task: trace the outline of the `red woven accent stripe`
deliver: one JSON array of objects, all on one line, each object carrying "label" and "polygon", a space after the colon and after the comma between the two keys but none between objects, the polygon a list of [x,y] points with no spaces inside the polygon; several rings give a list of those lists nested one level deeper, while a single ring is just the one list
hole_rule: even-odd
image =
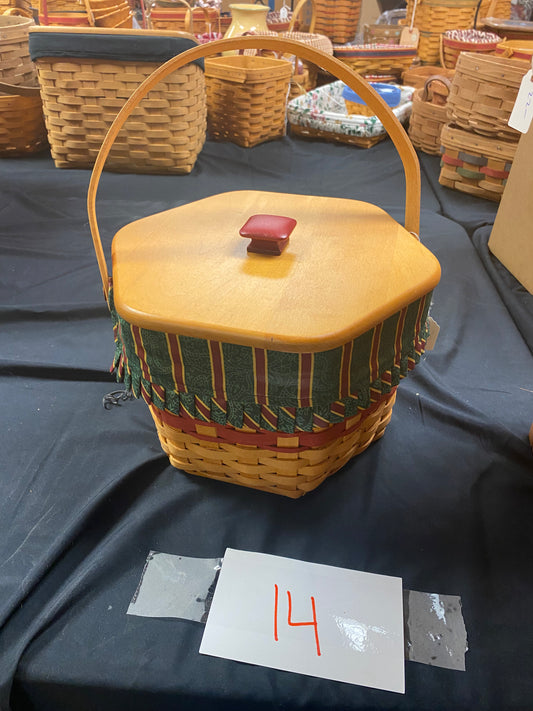
[{"label": "red woven accent stripe", "polygon": [[494,177],[495,178],[505,180],[509,175],[509,171],[502,170],[498,170],[485,166],[480,169],[481,172],[490,177]]},{"label": "red woven accent stripe", "polygon": [[[258,430],[254,432],[246,432],[211,422],[207,426],[214,428],[217,433],[216,437],[196,433],[196,425],[205,426],[207,423],[192,417],[182,417],[156,407],[151,403],[150,408],[152,413],[160,422],[191,435],[200,440],[214,442],[224,441],[230,444],[238,444],[258,447],[263,449],[293,453],[302,452],[309,448],[326,446],[338,438],[351,433],[361,426],[366,417],[373,413],[383,400],[392,398],[396,389],[394,387],[389,394],[381,398],[361,413],[361,417],[352,427],[347,427],[348,420],[328,427],[318,432],[300,432],[293,434],[263,430]],[[280,447],[277,441],[285,439],[293,439],[298,436],[300,447]]]},{"label": "red woven accent stripe", "polygon": [[464,163],[462,159],[457,158],[453,158],[445,153],[441,156],[442,161],[447,164],[459,167],[462,167]]}]

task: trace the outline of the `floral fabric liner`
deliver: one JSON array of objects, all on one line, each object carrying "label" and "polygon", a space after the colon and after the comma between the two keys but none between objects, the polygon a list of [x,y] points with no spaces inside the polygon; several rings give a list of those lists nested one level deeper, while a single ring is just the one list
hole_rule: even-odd
[{"label": "floral fabric liner", "polygon": [[[342,94],[345,84],[341,81],[337,81],[320,87],[292,100],[288,104],[288,117],[289,123],[301,126],[334,133],[370,138],[385,134],[386,130],[377,116],[348,115]],[[400,104],[392,110],[400,122],[406,122],[412,112],[412,99],[414,91],[414,87],[401,86],[401,97]]]}]

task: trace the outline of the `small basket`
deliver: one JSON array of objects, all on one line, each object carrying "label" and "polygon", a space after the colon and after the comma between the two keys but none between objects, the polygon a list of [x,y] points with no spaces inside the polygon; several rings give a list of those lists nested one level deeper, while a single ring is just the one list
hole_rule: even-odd
[{"label": "small basket", "polygon": [[452,125],[444,125],[441,134],[442,156],[439,183],[444,186],[472,195],[497,202],[501,199],[516,151],[517,143],[493,138],[488,138],[465,131]]},{"label": "small basket", "polygon": [[86,6],[82,0],[39,0],[39,8],[38,10],[39,24],[43,26],[69,26],[74,27],[79,26],[88,27],[92,24],[88,14]]},{"label": "small basket", "polygon": [[0,15],[4,14],[16,16],[21,16],[31,18],[33,17],[31,4],[30,0],[0,0]]},{"label": "small basket", "polygon": [[484,55],[462,52],[459,57],[448,102],[449,120],[459,127],[492,138],[500,138],[504,140],[518,141],[520,133],[507,124],[516,99],[522,78],[529,68],[529,64],[521,60],[508,59],[491,55]]},{"label": "small basket", "polygon": [[441,37],[441,63],[443,67],[454,70],[461,52],[466,52],[482,54],[494,53],[501,39],[497,34],[470,29],[468,30],[450,30],[444,33]]},{"label": "small basket", "polygon": [[410,67],[417,54],[416,48],[411,46],[370,44],[372,45],[356,45],[334,46],[334,55],[355,71],[366,77],[384,75],[399,80],[403,72]]},{"label": "small basket", "polygon": [[[150,12],[150,25],[153,30],[161,30],[183,31],[198,35],[208,32],[209,33],[219,29],[220,16],[218,9],[197,6],[192,8],[186,0],[175,0],[175,2],[162,5],[156,3],[152,8]],[[177,2],[182,6],[176,7]]]},{"label": "small basket", "polygon": [[500,41],[496,48],[495,53],[498,56],[531,62],[533,54],[533,40],[516,39],[514,40],[508,40]]},{"label": "small basket", "polygon": [[420,65],[418,66],[413,66],[405,71],[402,75],[403,84],[410,86],[416,89],[423,89],[428,78],[436,75],[443,76],[452,82],[455,73],[456,72],[437,65]]},{"label": "small basket", "polygon": [[354,40],[357,31],[362,3],[361,0],[314,0],[316,8],[316,20],[315,31],[328,37],[335,43],[342,44]]},{"label": "small basket", "polygon": [[43,150],[48,147],[39,87],[29,87],[15,86],[0,82],[0,157],[5,158],[16,157],[37,152]]},{"label": "small basket", "polygon": [[447,120],[447,113],[446,102],[451,86],[449,79],[443,76],[435,75],[427,79],[423,88],[415,91],[413,98],[413,104],[409,127],[409,136],[414,146],[427,154],[439,155],[441,151],[441,131]]},{"label": "small basket", "polygon": [[37,77],[35,68],[30,58],[29,49],[29,29],[34,25],[34,21],[28,17],[0,15],[0,81],[13,85],[27,85],[35,83]]},{"label": "small basket", "polygon": [[[357,146],[361,148],[369,148],[388,137],[384,126],[367,107],[368,115],[360,114],[348,114],[343,96],[344,86],[342,82],[336,81],[317,88],[289,102],[287,109],[287,114],[291,134],[305,138],[311,138]],[[391,110],[401,123],[406,123],[411,113],[412,103],[412,88],[401,87],[402,94],[399,106]]]},{"label": "small basket", "polygon": [[286,134],[285,121],[286,104],[293,67],[288,61],[257,56],[235,55],[206,59],[205,69],[207,96],[207,123],[208,133],[213,140],[229,141],[244,147],[251,147]]},{"label": "small basket", "polygon": [[364,44],[391,44],[398,45],[400,41],[400,37],[403,30],[403,27],[397,24],[364,24]]},{"label": "small basket", "polygon": [[[126,36],[123,31],[88,29],[88,45],[82,45],[74,32],[36,28],[30,35],[30,46],[38,71],[48,136],[55,165],[61,168],[91,168],[108,128],[133,89],[173,54],[196,44],[194,39],[165,37],[156,32],[131,30]],[[191,65],[171,76],[153,91],[144,103],[139,107],[120,135],[110,158],[108,169],[121,172],[186,174],[190,172],[205,141],[206,119],[205,84],[202,68]],[[158,62],[124,59],[135,50],[135,56],[158,57]],[[120,32],[121,44],[116,47],[115,32]],[[53,57],[55,51],[61,56]]]},{"label": "small basket", "polygon": [[496,18],[506,20],[511,17],[512,5],[511,0],[482,0],[477,15],[477,26],[479,29],[483,29],[485,18]]}]

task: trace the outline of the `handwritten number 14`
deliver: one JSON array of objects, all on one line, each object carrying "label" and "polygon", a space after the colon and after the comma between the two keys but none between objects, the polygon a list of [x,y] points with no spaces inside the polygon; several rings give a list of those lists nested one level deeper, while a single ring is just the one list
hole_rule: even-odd
[{"label": "handwritten number 14", "polygon": [[[296,622],[292,621],[292,599],[290,591],[287,589],[288,614],[287,619],[287,623],[289,627],[310,626],[314,628],[314,632],[317,656],[321,656],[320,644],[319,641],[317,620],[315,598],[312,596],[310,597],[312,609],[312,621]],[[278,630],[279,595],[279,589],[277,583],[274,586],[274,638],[276,642],[279,641]]]}]

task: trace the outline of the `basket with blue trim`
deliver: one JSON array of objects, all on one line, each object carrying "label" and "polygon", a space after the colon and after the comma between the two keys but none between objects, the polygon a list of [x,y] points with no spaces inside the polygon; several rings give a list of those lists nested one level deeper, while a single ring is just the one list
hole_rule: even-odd
[{"label": "basket with blue trim", "polygon": [[[398,383],[418,362],[425,348],[427,315],[432,291],[441,277],[437,260],[414,236],[419,226],[420,174],[416,153],[399,122],[370,86],[342,63],[305,45],[281,38],[250,36],[218,41],[189,50],[162,66],[136,90],[111,127],[95,163],[88,194],[89,219],[105,294],[114,324],[116,348],[114,366],[118,379],[149,404],[163,448],[173,466],[186,472],[296,498],[312,490],[383,434],[390,417]],[[129,112],[160,78],[189,62],[216,52],[247,49],[281,50],[317,63],[349,85],[379,115],[400,154],[406,173],[405,228],[377,206],[353,200],[246,190],[212,196],[130,223],[115,235],[112,248],[112,279],[108,274],[95,214],[96,191],[106,157]]]}]

